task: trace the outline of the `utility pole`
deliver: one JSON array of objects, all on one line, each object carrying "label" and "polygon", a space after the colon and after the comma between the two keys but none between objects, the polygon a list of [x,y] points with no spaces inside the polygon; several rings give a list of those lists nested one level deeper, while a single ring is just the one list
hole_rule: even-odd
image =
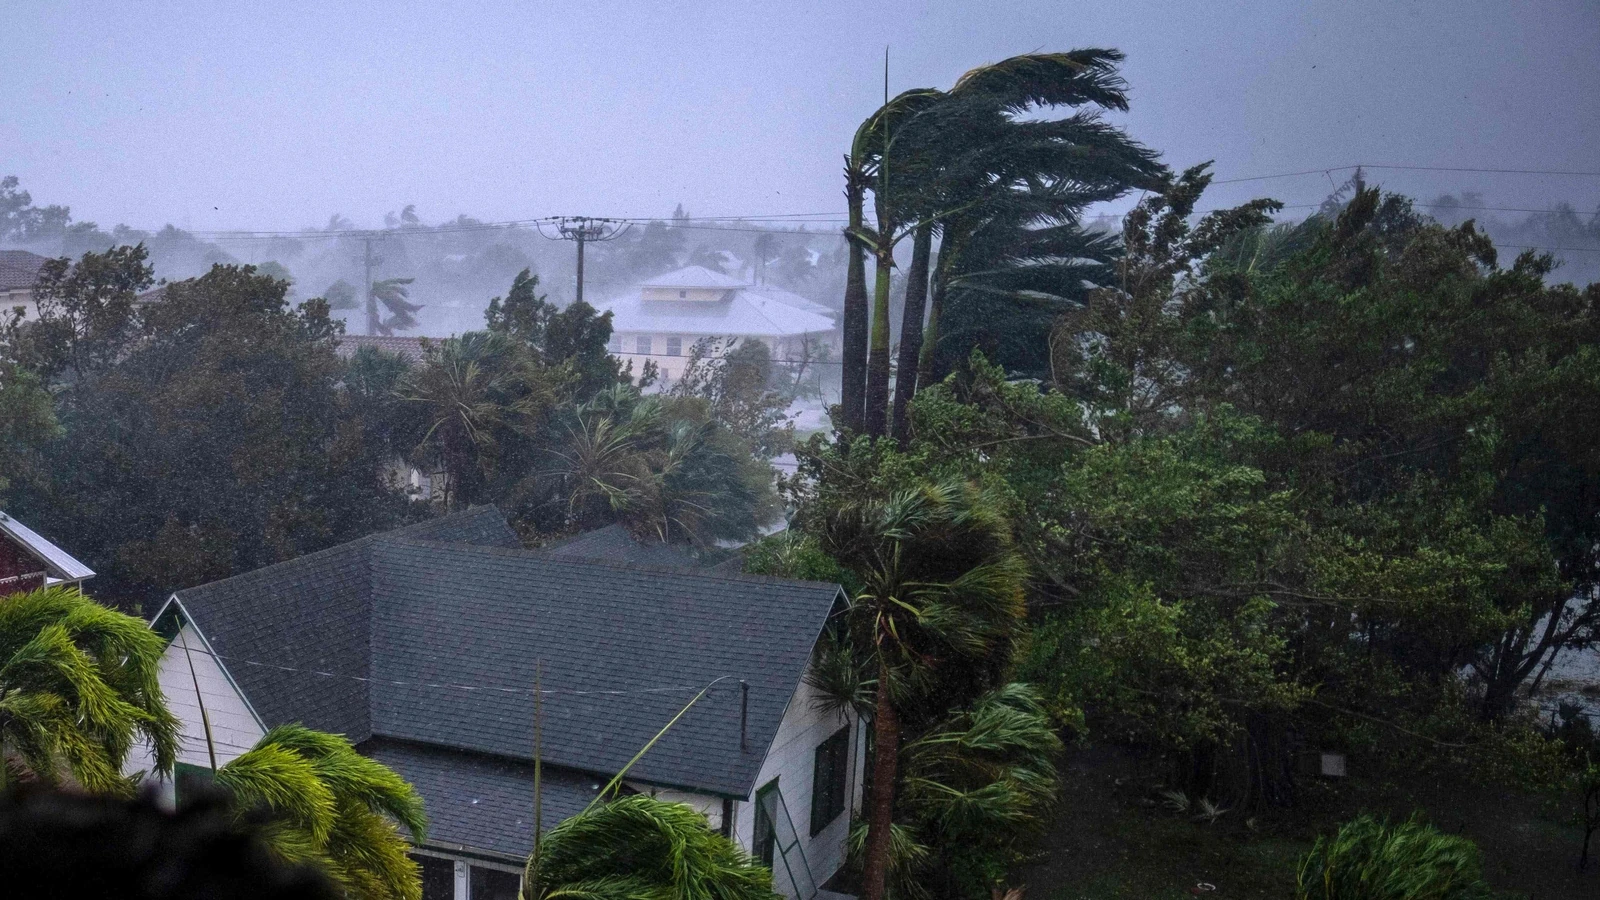
[{"label": "utility pole", "polygon": [[560,218],[554,221],[558,236],[552,237],[539,232],[548,239],[574,241],[577,246],[577,259],[575,299],[579,302],[583,301],[585,250],[586,243],[614,240],[626,232],[630,223],[611,219],[577,216]]},{"label": "utility pole", "polygon": [[376,301],[372,294],[373,274],[376,267],[382,262],[382,258],[375,255],[373,251],[374,235],[368,234],[363,237],[364,245],[363,265],[364,269],[364,291],[367,335],[376,335],[378,331],[378,313]]}]

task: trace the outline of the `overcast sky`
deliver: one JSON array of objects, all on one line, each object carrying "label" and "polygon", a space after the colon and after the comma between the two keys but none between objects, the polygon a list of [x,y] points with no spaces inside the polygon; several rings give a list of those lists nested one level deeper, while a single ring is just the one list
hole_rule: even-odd
[{"label": "overcast sky", "polygon": [[[17,174],[38,203],[68,203],[77,219],[151,227],[170,222],[194,229],[289,228],[322,223],[337,211],[366,226],[412,202],[426,223],[465,213],[491,221],[553,214],[666,215],[680,201],[698,216],[840,211],[841,155],[856,124],[881,100],[884,46],[890,45],[890,90],[947,85],[970,67],[1022,52],[1108,45],[1125,51],[1134,110],[1118,119],[1175,167],[1215,158],[1219,179],[1367,164],[1600,171],[1600,3],[1460,0],[1276,3],[1002,2],[946,3],[735,0],[687,3],[424,2],[420,3],[41,2],[9,0],[0,52],[0,174]],[[1592,211],[1600,200],[1600,177],[1376,171],[1385,184],[1429,199],[1443,191],[1478,190],[1494,205],[1540,207],[1564,199]],[[1318,174],[1216,187],[1214,204],[1267,194],[1293,204],[1315,202],[1328,192],[1331,178]]]}]

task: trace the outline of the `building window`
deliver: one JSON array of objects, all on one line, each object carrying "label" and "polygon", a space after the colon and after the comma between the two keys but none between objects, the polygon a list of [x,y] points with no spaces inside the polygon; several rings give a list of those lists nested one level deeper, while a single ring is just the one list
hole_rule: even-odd
[{"label": "building window", "polygon": [[520,888],[520,875],[511,872],[474,865],[470,867],[469,888],[469,900],[518,900]]},{"label": "building window", "polygon": [[778,795],[778,780],[775,779],[757,791],[755,806],[755,819],[753,825],[752,854],[758,862],[770,869],[773,865],[776,839],[775,821]]},{"label": "building window", "polygon": [[615,354],[621,354],[623,345],[622,337],[617,334],[613,334],[609,340],[608,345],[608,352]]},{"label": "building window", "polygon": [[179,762],[174,767],[174,804],[181,806],[187,798],[203,793],[207,786],[214,779],[214,772],[207,766],[201,766]]},{"label": "building window", "polygon": [[682,355],[682,339],[678,336],[673,336],[666,339],[666,355],[670,357],[678,357]]},{"label": "building window", "polygon": [[455,882],[455,864],[453,860],[440,857],[415,854],[411,854],[411,858],[419,864],[422,900],[454,900]]},{"label": "building window", "polygon": [[816,747],[814,763],[810,823],[810,833],[814,837],[830,825],[844,810],[846,802],[848,762],[850,749],[849,728],[847,724]]},{"label": "building window", "polygon": [[636,352],[641,355],[648,355],[652,354],[652,338],[648,335],[642,335],[636,338]]},{"label": "building window", "polygon": [[679,290],[678,295],[679,299],[686,299],[687,294],[686,290]]}]

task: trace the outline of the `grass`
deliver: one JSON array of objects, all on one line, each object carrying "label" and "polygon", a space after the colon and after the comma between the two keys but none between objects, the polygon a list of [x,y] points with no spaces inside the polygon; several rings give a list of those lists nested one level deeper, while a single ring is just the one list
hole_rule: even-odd
[{"label": "grass", "polygon": [[1579,832],[1561,821],[1561,813],[1542,800],[1484,786],[1454,783],[1369,784],[1353,778],[1330,789],[1325,783],[1296,809],[1246,819],[1232,812],[1207,825],[1163,806],[1155,781],[1133,760],[1113,749],[1074,750],[1063,763],[1063,793],[1056,819],[1037,861],[1016,873],[1015,882],[1027,884],[1029,900],[1178,900],[1238,898],[1286,900],[1294,895],[1295,867],[1319,834],[1332,834],[1340,824],[1365,811],[1400,822],[1418,811],[1443,832],[1470,836],[1483,850],[1485,876],[1506,899],[1561,900],[1600,895],[1600,866],[1592,864],[1588,873],[1575,872]]}]

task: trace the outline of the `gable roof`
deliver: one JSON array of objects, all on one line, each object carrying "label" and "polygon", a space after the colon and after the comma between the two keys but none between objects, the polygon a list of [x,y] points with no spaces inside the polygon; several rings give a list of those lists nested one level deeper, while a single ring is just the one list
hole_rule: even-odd
[{"label": "gable roof", "polygon": [[[554,766],[610,775],[627,763],[703,686],[722,679],[629,774],[633,780],[736,797],[747,797],[836,597],[838,585],[606,562],[520,549],[498,512],[486,508],[370,538],[175,595],[268,727],[289,721],[344,734],[357,743],[376,737],[524,760],[532,759],[534,671],[543,663],[545,760]],[[742,749],[740,681],[749,684]]]},{"label": "gable roof", "polygon": [[[364,681],[372,670],[369,648],[372,595],[368,560],[371,545],[381,538],[406,535],[506,547],[518,546],[517,538],[495,508],[485,506],[365,538],[217,582],[179,591],[174,595],[267,727],[298,721],[312,728],[343,734],[357,744],[371,736],[368,690]],[[305,672],[327,673],[310,677]]]},{"label": "gable roof", "polygon": [[547,555],[576,559],[600,560],[648,567],[693,568],[701,565],[683,547],[658,541],[646,541],[635,538],[622,524],[615,524],[585,532],[545,545],[539,549]]},{"label": "gable roof", "polygon": [[44,564],[49,577],[60,581],[79,582],[94,577],[95,572],[86,565],[76,559],[17,520],[0,510],[0,534]]}]

